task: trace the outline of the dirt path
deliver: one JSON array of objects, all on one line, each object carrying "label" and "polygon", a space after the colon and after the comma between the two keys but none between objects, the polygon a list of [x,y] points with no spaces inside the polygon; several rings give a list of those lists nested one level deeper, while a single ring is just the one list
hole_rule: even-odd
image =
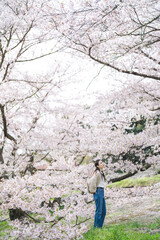
[{"label": "dirt path", "polygon": [[[114,200],[110,198],[106,199],[106,203],[108,211],[108,214],[106,215],[105,224],[122,222],[129,221],[138,221],[146,223],[151,221],[156,218],[160,218],[160,196],[159,191],[155,192],[155,193],[151,195],[134,196],[127,199],[129,200],[127,201],[118,208],[113,207],[115,202],[116,204],[116,197]],[[121,198],[118,198],[119,201],[121,201]]]}]

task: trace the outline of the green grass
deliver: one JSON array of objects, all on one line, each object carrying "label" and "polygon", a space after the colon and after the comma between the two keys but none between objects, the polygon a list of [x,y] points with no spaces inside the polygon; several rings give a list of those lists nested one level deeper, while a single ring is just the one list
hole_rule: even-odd
[{"label": "green grass", "polygon": [[106,187],[111,188],[127,188],[137,186],[144,187],[156,184],[156,183],[160,182],[160,174],[150,177],[145,177],[137,179],[128,179],[122,180],[118,182],[110,184]]},{"label": "green grass", "polygon": [[160,240],[160,234],[158,233],[152,235],[148,232],[152,229],[155,229],[160,228],[160,219],[158,219],[154,221],[156,222],[150,223],[147,225],[141,224],[137,222],[123,224],[115,225],[111,225],[107,227],[104,226],[102,229],[95,229],[93,228],[90,230],[85,234],[84,235],[83,240]]},{"label": "green grass", "polygon": [[152,229],[152,230],[156,229],[160,229],[160,218],[158,218],[153,222],[149,223],[147,226],[148,229]]},{"label": "green grass", "polygon": [[11,230],[12,228],[13,227],[9,226],[8,222],[7,222],[3,221],[5,222],[0,222],[0,239],[4,239],[2,238],[6,235],[6,231],[8,230]]}]

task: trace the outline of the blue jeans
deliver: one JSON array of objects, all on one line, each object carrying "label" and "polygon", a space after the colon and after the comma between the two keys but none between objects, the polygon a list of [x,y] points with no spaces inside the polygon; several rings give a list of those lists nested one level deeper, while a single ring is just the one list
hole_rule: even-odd
[{"label": "blue jeans", "polygon": [[104,189],[98,188],[97,187],[96,194],[94,192],[93,196],[95,201],[96,208],[94,220],[94,227],[101,228],[102,228],[106,214],[106,205],[104,195]]}]

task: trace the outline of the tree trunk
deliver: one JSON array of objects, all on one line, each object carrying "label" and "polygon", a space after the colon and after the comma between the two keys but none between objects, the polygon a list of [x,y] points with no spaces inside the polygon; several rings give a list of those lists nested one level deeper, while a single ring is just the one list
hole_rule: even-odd
[{"label": "tree trunk", "polygon": [[3,164],[4,163],[3,156],[3,148],[0,148],[0,163]]}]

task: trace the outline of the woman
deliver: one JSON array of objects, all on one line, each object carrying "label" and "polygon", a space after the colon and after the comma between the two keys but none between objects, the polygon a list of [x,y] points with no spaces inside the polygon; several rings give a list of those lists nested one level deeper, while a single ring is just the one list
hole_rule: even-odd
[{"label": "woman", "polygon": [[94,172],[95,178],[96,179],[95,184],[95,193],[94,191],[93,195],[95,202],[96,208],[94,220],[94,227],[101,228],[102,228],[106,214],[106,205],[104,195],[104,186],[105,176],[103,172],[104,164],[101,160],[96,160],[95,162],[95,166],[96,168]]}]

